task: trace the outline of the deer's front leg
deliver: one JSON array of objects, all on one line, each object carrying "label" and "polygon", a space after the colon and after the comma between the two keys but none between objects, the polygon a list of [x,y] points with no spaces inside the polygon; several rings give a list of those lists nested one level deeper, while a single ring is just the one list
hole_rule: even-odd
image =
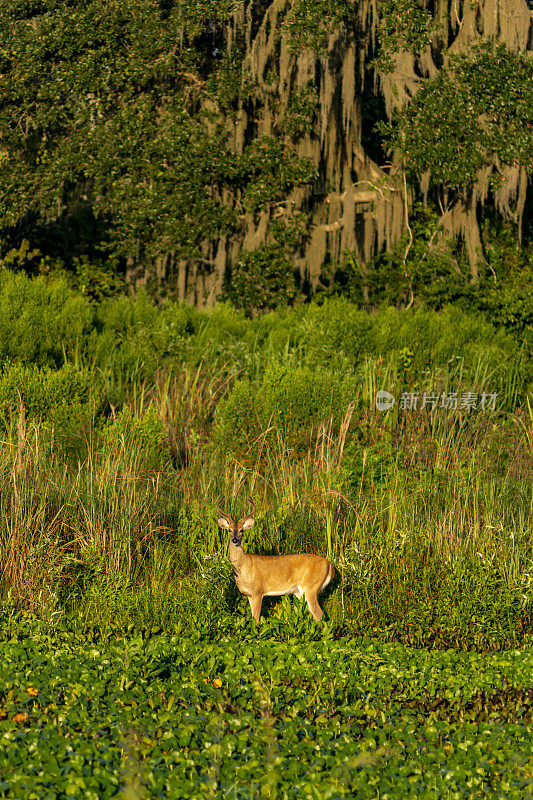
[{"label": "deer's front leg", "polygon": [[258,595],[248,596],[252,614],[257,623],[259,623],[260,616],[262,603],[262,597],[264,597],[260,594]]}]

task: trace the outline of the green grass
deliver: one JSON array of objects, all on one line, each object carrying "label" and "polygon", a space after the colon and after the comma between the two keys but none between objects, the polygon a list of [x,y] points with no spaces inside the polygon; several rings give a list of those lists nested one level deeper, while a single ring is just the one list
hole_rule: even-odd
[{"label": "green grass", "polygon": [[[285,441],[282,430],[269,430],[249,449],[226,450],[222,442],[209,439],[210,422],[202,394],[215,384],[204,377],[202,386],[186,378],[139,391],[121,413],[93,430],[83,459],[74,460],[52,440],[48,426],[25,420],[23,408],[0,447],[0,541],[3,569],[1,586],[5,602],[43,617],[76,615],[109,626],[167,627],[194,612],[207,620],[206,599],[215,615],[247,616],[247,604],[236,593],[226,556],[227,540],[216,524],[215,502],[222,494],[236,514],[244,509],[245,497],[252,493],[258,506],[257,523],[245,540],[248,551],[268,553],[315,552],[331,558],[339,575],[324,599],[324,607],[337,632],[380,636],[414,645],[489,649],[519,646],[531,640],[530,588],[532,569],[531,528],[532,487],[527,477],[531,421],[521,411],[505,416],[433,419],[429,413],[386,419],[371,407],[349,410],[337,431],[330,422],[315,427],[308,448]],[[264,613],[274,617],[284,605],[273,601]],[[287,599],[287,609],[295,611],[296,601]]]},{"label": "green grass", "polygon": [[[340,299],[248,319],[223,304],[210,313],[171,303],[156,309],[145,296],[112,298],[95,307],[64,285],[4,272],[0,272],[0,308],[6,332],[12,320],[16,336],[4,336],[0,345],[0,601],[14,611],[28,611],[45,620],[62,618],[122,631],[127,627],[172,629],[177,619],[230,619],[230,625],[249,613],[245,600],[237,595],[227,560],[227,540],[215,523],[216,500],[223,495],[231,513],[240,514],[250,493],[257,503],[256,524],[245,540],[247,550],[261,553],[315,552],[329,557],[337,568],[337,579],[324,595],[324,607],[336,635],[369,635],[417,646],[498,649],[522,646],[531,641],[533,423],[531,363],[523,343],[481,317],[450,307],[441,312],[382,310],[370,315]],[[458,410],[376,411],[374,401],[376,390],[423,392],[497,392],[496,409]],[[292,614],[294,625],[300,613],[293,599],[264,603],[266,619]],[[77,315],[71,329],[62,309]]]}]

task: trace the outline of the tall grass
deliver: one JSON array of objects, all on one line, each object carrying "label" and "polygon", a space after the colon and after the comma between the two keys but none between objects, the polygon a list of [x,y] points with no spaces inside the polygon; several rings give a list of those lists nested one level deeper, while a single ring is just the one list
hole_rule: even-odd
[{"label": "tall grass", "polygon": [[[374,391],[395,381],[389,364],[377,359],[365,362],[361,381],[338,426],[330,419],[312,420],[300,439],[271,420],[263,427],[260,418],[249,445],[229,446],[214,437],[220,400],[229,394],[236,375],[209,364],[161,373],[152,381],[130,383],[120,411],[115,409],[90,432],[83,458],[69,459],[47,426],[26,418],[23,402],[0,443],[0,524],[1,592],[6,602],[51,620],[66,614],[104,625],[174,626],[217,616],[230,619],[249,612],[234,590],[226,559],[227,541],[215,523],[215,501],[223,495],[230,513],[241,514],[251,493],[258,506],[257,523],[246,539],[249,551],[275,553],[312,551],[331,557],[340,575],[323,603],[338,631],[385,636],[419,644],[491,647],[515,645],[532,633],[532,417],[530,405],[506,415],[471,415],[424,411],[378,413],[373,406]],[[288,599],[272,602],[267,614],[287,613]]]},{"label": "tall grass", "polygon": [[[236,591],[226,557],[227,541],[215,522],[215,502],[224,495],[228,513],[241,514],[251,493],[257,504],[256,524],[246,539],[247,550],[263,553],[318,552],[333,560],[339,576],[323,600],[336,631],[378,635],[417,643],[482,647],[516,645],[532,634],[533,371],[524,344],[484,319],[452,307],[441,312],[383,310],[369,315],[341,299],[248,320],[225,304],[208,313],[172,303],[158,309],[144,296],[112,298],[95,308],[67,287],[0,271],[0,433],[0,598],[16,613],[34,613],[53,621],[72,614],[83,624],[160,626],[228,623],[250,612]],[[497,393],[496,410],[434,409],[376,411],[375,394],[384,388],[399,398],[402,392]],[[271,602],[266,616],[297,615],[292,598]]]}]

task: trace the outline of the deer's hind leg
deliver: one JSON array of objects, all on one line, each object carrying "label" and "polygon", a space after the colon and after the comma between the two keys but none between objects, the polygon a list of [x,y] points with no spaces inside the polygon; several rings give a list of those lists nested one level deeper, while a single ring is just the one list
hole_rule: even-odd
[{"label": "deer's hind leg", "polygon": [[317,592],[310,592],[306,594],[306,599],[309,610],[312,615],[316,621],[321,621],[323,617],[324,613],[318,602]]},{"label": "deer's hind leg", "polygon": [[335,573],[333,566],[329,562],[325,562],[326,570],[322,575],[319,582],[314,584],[306,590],[305,595],[309,610],[316,621],[320,621],[323,619],[324,613],[318,602],[318,594],[332,579]]}]

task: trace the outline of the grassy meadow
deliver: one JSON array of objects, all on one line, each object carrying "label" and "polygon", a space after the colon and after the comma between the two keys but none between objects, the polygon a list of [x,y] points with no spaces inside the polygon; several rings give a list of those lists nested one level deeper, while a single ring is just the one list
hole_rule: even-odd
[{"label": "grassy meadow", "polygon": [[[233,624],[249,614],[247,602],[236,593],[227,559],[227,536],[217,528],[215,506],[222,495],[229,513],[243,514],[250,494],[257,504],[256,524],[245,539],[249,551],[262,553],[315,552],[331,558],[339,576],[323,600],[330,622],[338,633],[374,635],[415,645],[485,649],[519,646],[532,634],[530,597],[533,569],[531,538],[533,457],[531,392],[533,373],[526,345],[477,316],[450,307],[442,312],[385,310],[369,315],[341,299],[248,319],[222,304],[210,314],[171,303],[157,309],[144,296],[111,298],[95,306],[60,282],[50,284],[5,272],[0,274],[0,426],[0,500],[1,594],[6,608],[54,623],[67,617],[78,625],[179,630],[181,625]],[[296,599],[265,601],[265,619],[294,616]],[[381,388],[397,397],[393,410],[376,410],[375,394]],[[418,396],[418,409],[399,409],[402,390]],[[465,392],[476,393],[476,409],[459,408]],[[457,409],[441,407],[442,394],[458,396]],[[422,408],[424,392],[439,400]]]},{"label": "grassy meadow", "polygon": [[[0,271],[0,632],[4,656],[0,668],[0,732],[7,746],[0,762],[0,798],[104,797],[257,798],[393,797],[525,797],[533,784],[530,740],[533,553],[533,372],[528,342],[492,325],[485,317],[450,306],[439,312],[385,308],[370,315],[340,298],[248,319],[223,303],[209,313],[169,302],[157,308],[145,296],[109,298],[94,304],[60,280],[33,279]],[[337,577],[321,598],[327,622],[316,624],[304,604],[291,597],[265,599],[259,629],[236,589],[227,557],[227,539],[216,523],[216,501],[223,496],[227,513],[244,514],[251,494],[257,505],[256,523],[245,539],[245,550],[265,554],[312,552],[327,556],[336,566]],[[376,409],[376,391],[388,390],[397,400],[391,411]],[[418,408],[402,409],[402,393],[418,397]]]}]

